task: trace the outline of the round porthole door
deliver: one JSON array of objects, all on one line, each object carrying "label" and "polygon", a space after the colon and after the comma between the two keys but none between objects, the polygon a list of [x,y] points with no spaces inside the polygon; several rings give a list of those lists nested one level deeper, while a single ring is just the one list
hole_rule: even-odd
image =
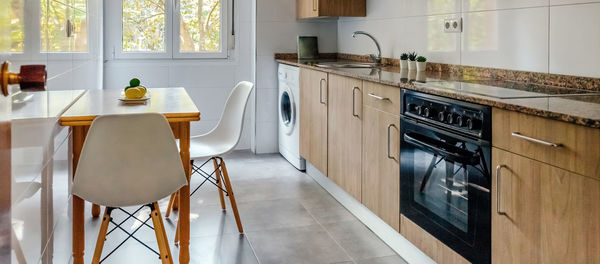
[{"label": "round porthole door", "polygon": [[296,122],[296,111],[295,107],[296,107],[293,96],[287,86],[280,92],[279,105],[280,121],[282,125],[281,129],[288,135],[292,133]]}]

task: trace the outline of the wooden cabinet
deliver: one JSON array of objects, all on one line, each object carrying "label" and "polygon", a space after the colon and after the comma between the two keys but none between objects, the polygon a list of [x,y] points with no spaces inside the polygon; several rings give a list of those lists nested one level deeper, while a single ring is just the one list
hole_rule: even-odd
[{"label": "wooden cabinet", "polygon": [[493,169],[499,167],[493,175],[492,188],[492,255],[493,263],[600,263],[600,184],[598,180],[572,173],[556,167],[493,147],[492,160]]},{"label": "wooden cabinet", "polygon": [[[399,164],[399,146],[400,142],[399,119],[400,121],[399,112],[395,114],[383,111],[383,109],[388,109],[388,104],[392,105],[391,101],[379,102],[379,100],[374,101],[378,107],[372,107],[366,103],[370,100],[374,100],[367,93],[363,96],[365,104],[364,109],[363,125],[362,180],[362,203],[392,227],[400,232],[400,195]],[[385,94],[394,93],[397,89],[399,98],[399,89],[394,87],[381,86],[379,94]],[[365,92],[369,92],[370,88],[373,84],[365,82]]]},{"label": "wooden cabinet", "polygon": [[396,230],[400,232],[400,197],[399,189],[400,185],[399,176],[399,116],[377,110],[366,106],[364,111],[363,142],[363,160],[362,164],[363,168],[362,187],[362,203]]},{"label": "wooden cabinet", "polygon": [[300,155],[313,165],[322,173],[327,175],[328,160],[327,159],[327,145],[328,147],[327,132],[328,128],[327,124],[328,118],[327,114],[328,110],[328,98],[327,94],[328,88],[328,74],[324,72],[312,70],[304,68],[300,68],[299,79],[300,77],[300,106],[299,108],[301,113],[300,118]]},{"label": "wooden cabinet", "polygon": [[362,81],[357,79],[332,74],[329,76],[328,107],[328,177],[343,189],[359,201],[361,201],[361,189],[362,125]]},{"label": "wooden cabinet", "polygon": [[[556,166],[579,174],[600,179],[600,129],[595,129],[530,115],[494,108],[493,113],[493,123],[492,144],[496,147]],[[548,143],[560,144],[558,147],[549,146]]]},{"label": "wooden cabinet", "polygon": [[366,16],[366,0],[296,0],[296,10],[298,19],[308,18],[327,17],[351,16],[354,17],[362,17]]}]

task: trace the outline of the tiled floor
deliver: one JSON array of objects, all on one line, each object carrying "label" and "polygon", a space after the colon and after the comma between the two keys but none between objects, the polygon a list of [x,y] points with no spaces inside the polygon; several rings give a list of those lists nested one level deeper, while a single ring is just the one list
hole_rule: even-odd
[{"label": "tiled floor", "polygon": [[[221,212],[217,190],[211,185],[204,185],[192,198],[191,243],[190,249],[192,263],[260,263],[264,264],[307,263],[405,263],[402,259],[307,175],[296,170],[279,155],[254,155],[248,152],[237,152],[225,158],[230,174],[245,231],[243,235],[238,234],[232,211]],[[131,239],[103,263],[158,263],[157,257],[147,249]],[[70,221],[61,221],[55,232],[54,263],[62,263],[69,257],[70,243]],[[100,221],[88,215],[86,219],[86,263],[90,262]],[[138,233],[138,237],[156,249],[154,232],[143,226]],[[113,248],[126,235],[118,230],[108,237],[105,248],[105,254]],[[173,239],[177,216],[176,212],[165,223],[169,240]],[[132,230],[139,226],[139,222],[129,221],[124,226],[127,230]],[[177,259],[178,250],[175,244],[171,244],[172,253]],[[194,187],[199,183],[201,177],[196,176],[192,179]],[[169,199],[160,202],[163,214]],[[147,216],[147,210],[138,214],[141,218]],[[114,215],[117,220],[123,218],[123,213]]]}]

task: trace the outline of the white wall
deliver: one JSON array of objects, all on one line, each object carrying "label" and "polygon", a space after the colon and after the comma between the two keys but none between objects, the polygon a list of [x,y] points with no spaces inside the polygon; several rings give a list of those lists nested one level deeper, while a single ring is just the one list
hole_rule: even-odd
[{"label": "white wall", "polygon": [[[167,59],[131,60],[113,59],[110,35],[107,31],[114,27],[110,26],[111,21],[105,21],[105,38],[104,89],[123,89],[132,77],[141,78],[143,84],[148,87],[185,87],[201,113],[201,121],[191,123],[191,135],[197,135],[207,132],[217,124],[224,107],[225,102],[230,92],[236,83],[240,81],[249,81],[254,82],[254,22],[253,1],[245,0],[235,0],[235,49],[231,51],[228,59],[183,59],[175,60]],[[237,149],[251,149],[251,135],[253,123],[253,115],[254,101],[250,100],[246,115],[242,138]]]},{"label": "white wall", "polygon": [[[338,43],[339,52],[357,54],[373,53],[375,48],[366,38],[352,39],[350,34],[356,30],[364,30],[373,33],[381,42],[384,57],[398,58],[402,52],[415,51],[427,57],[430,61],[444,63],[519,70],[593,77],[600,77],[600,0],[530,0],[526,1],[510,0],[367,0],[367,18],[340,18],[338,26]],[[442,27],[444,18],[462,17],[464,21],[463,33],[444,33]]]},{"label": "white wall", "polygon": [[297,49],[297,35],[318,36],[320,53],[337,52],[337,20],[328,19],[308,20],[296,21],[296,0],[257,0],[257,6],[256,39],[257,51],[256,69],[257,91],[256,126],[256,153],[269,153],[278,152],[278,98],[277,65],[274,59],[274,53],[295,53]]}]

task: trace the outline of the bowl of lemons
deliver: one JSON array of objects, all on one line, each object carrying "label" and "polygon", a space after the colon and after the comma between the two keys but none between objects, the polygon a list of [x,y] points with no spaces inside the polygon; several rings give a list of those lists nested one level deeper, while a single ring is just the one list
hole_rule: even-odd
[{"label": "bowl of lemons", "polygon": [[141,85],[141,81],[137,78],[134,78],[129,81],[129,86],[125,87],[123,91],[122,96],[120,99],[121,101],[130,102],[144,102],[148,100],[149,99],[149,95],[146,87],[145,87]]}]

